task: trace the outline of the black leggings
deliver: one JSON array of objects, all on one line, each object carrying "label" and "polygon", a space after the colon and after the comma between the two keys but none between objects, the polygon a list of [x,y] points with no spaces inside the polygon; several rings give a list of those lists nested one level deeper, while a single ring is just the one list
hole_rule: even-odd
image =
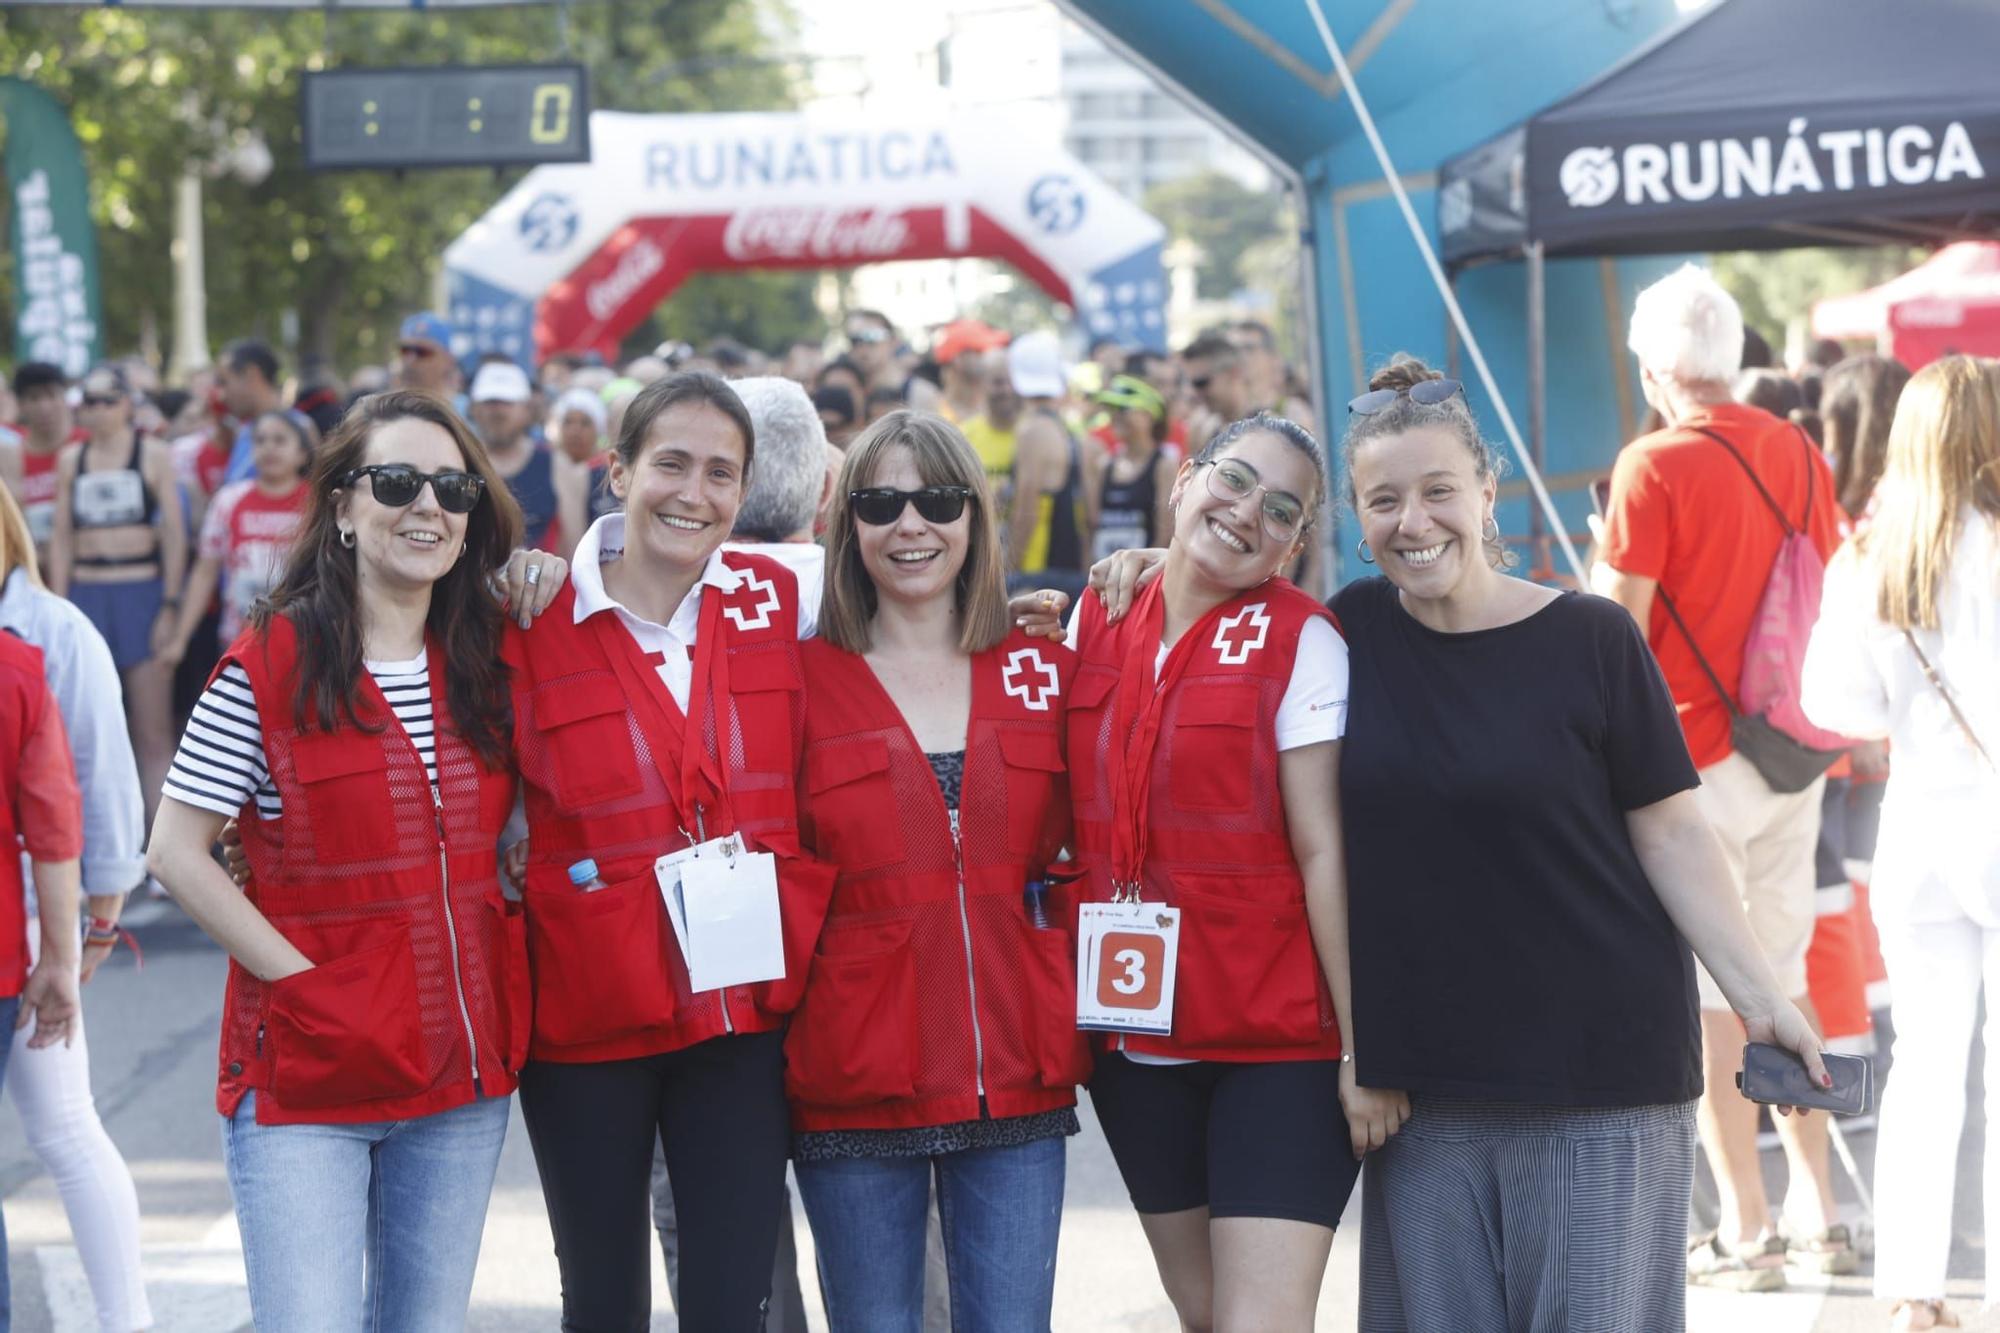
[{"label": "black leggings", "polygon": [[574,1333],[644,1333],[650,1316],[650,1167],[656,1138],[663,1148],[681,1222],[680,1324],[689,1330],[754,1333],[761,1327],[783,1211],[783,1181],[790,1140],[789,1114],[783,1091],[783,1032],[715,1038],[675,1053],[629,1060],[578,1064],[531,1062],[520,1075],[520,1099],[543,1187],[562,1277],[564,1330]]}]

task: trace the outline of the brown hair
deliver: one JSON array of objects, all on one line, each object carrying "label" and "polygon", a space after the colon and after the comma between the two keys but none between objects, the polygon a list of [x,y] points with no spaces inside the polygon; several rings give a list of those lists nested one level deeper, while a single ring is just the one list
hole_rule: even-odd
[{"label": "brown hair", "polygon": [[1886,459],[1873,518],[1856,539],[1857,550],[1873,571],[1878,618],[1897,629],[1938,628],[1940,600],[1950,571],[1964,510],[1969,506],[1990,521],[2000,520],[2000,378],[1971,356],[1946,356],[1917,372],[1901,394],[1887,441]]},{"label": "brown hair", "polygon": [[[1477,480],[1497,482],[1506,472],[1506,462],[1483,436],[1462,391],[1436,404],[1417,403],[1407,393],[1417,383],[1445,378],[1441,373],[1415,357],[1398,352],[1387,365],[1376,371],[1368,383],[1368,390],[1394,389],[1400,393],[1396,401],[1382,411],[1366,415],[1351,415],[1341,454],[1348,481],[1348,507],[1357,508],[1354,487],[1354,455],[1359,445],[1426,427],[1441,427],[1455,435],[1473,459]],[[1497,536],[1483,541],[1489,564],[1498,569],[1512,569],[1519,559]]]},{"label": "brown hair", "polygon": [[972,492],[967,506],[971,515],[967,554],[957,580],[957,605],[961,621],[959,648],[968,654],[986,651],[1006,639],[1010,627],[995,506],[979,456],[957,428],[939,416],[905,409],[886,414],[849,444],[828,517],[826,575],[819,624],[820,635],[836,647],[863,654],[871,647],[871,623],[878,606],[876,588],[862,561],[849,496],[851,491],[869,486],[887,451],[896,448],[908,449],[926,486],[964,486]]},{"label": "brown hair", "polygon": [[1819,409],[1824,422],[1824,447],[1834,475],[1838,502],[1849,515],[1859,517],[1865,510],[1879,480],[1885,463],[1888,437],[1900,395],[1912,376],[1909,370],[1894,359],[1873,354],[1863,354],[1843,359],[1823,373]]},{"label": "brown hair", "polygon": [[716,375],[702,371],[683,371],[652,382],[638,392],[626,409],[615,446],[617,454],[628,470],[633,467],[657,419],[671,408],[686,404],[706,405],[728,418],[738,429],[744,448],[743,490],[747,493],[755,446],[755,428],[746,406],[728,383]]},{"label": "brown hair", "polygon": [[396,390],[360,399],[313,458],[307,511],[278,586],[252,616],[260,631],[279,613],[292,622],[298,637],[298,670],[294,706],[295,726],[332,731],[341,719],[362,728],[355,707],[364,670],[355,553],[339,543],[338,506],[347,474],[365,463],[369,444],[377,428],[402,419],[421,420],[445,430],[460,450],[467,470],[484,480],[484,494],[468,516],[464,553],[432,588],[426,626],[443,648],[446,698],[457,731],[491,768],[507,763],[512,709],[505,668],[500,664],[501,614],[493,580],[522,538],[523,514],[478,439],[445,399],[424,391]]}]

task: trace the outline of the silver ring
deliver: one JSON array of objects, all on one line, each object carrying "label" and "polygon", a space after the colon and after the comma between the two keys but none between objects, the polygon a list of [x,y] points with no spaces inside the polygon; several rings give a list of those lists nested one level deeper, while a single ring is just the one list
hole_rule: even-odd
[{"label": "silver ring", "polygon": [[528,586],[534,586],[538,584],[542,573],[542,565],[538,562],[528,564],[525,574],[525,581]]}]

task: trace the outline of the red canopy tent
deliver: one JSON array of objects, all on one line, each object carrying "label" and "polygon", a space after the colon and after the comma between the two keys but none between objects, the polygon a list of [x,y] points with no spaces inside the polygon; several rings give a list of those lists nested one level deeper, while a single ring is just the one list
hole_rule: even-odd
[{"label": "red canopy tent", "polygon": [[1870,290],[1817,302],[1812,310],[1814,336],[1838,339],[1875,339],[1880,350],[1914,369],[1953,352],[2000,357],[2000,242],[1968,241],[1948,245],[1916,268]]}]

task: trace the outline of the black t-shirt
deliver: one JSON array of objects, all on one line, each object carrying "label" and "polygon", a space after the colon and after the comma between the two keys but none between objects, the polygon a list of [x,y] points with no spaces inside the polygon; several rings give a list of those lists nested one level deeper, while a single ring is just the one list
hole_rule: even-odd
[{"label": "black t-shirt", "polygon": [[1403,610],[1393,584],[1376,577],[1343,588],[1331,602],[1351,650],[1350,708],[1339,777],[1347,855],[1357,1071],[1363,1085],[1521,1103],[1568,1106],[1648,1105],[1686,1101],[1701,1093],[1700,1044],[1691,955],[1647,879],[1629,836],[1624,814],[1698,785],[1667,687],[1629,613],[1608,600],[1569,592],[1515,625],[1455,635],[1428,629]]}]

